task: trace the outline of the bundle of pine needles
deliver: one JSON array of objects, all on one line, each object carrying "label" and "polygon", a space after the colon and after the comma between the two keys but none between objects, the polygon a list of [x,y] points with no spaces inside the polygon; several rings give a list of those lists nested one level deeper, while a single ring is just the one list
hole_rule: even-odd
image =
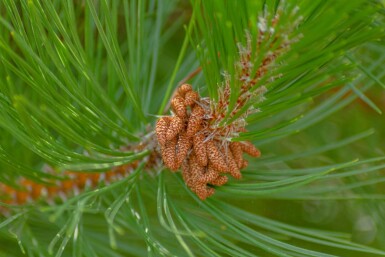
[{"label": "bundle of pine needles", "polygon": [[233,256],[385,256],[384,195],[384,122],[378,116],[384,108],[385,72],[382,67],[385,62],[385,5],[379,0],[322,1],[251,1],[193,0],[189,2],[172,0],[120,1],[2,0],[0,8],[0,256]]}]

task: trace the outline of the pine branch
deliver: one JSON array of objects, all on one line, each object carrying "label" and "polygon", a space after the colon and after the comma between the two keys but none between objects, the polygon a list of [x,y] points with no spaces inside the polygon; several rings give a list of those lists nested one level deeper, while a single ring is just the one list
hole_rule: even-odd
[{"label": "pine branch", "polygon": [[380,203],[384,200],[383,182],[384,152],[382,146],[384,121],[377,115],[383,111],[384,69],[384,5],[379,1],[247,1],[191,1],[191,5],[174,1],[85,1],[81,5],[71,1],[20,1],[4,0],[0,5],[0,243],[0,256],[145,256],[385,256],[383,215]]}]

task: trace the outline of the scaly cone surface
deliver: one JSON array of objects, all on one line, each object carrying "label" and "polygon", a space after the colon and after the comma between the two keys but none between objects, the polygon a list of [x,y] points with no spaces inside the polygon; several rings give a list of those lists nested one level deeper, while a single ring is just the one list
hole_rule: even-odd
[{"label": "scaly cone surface", "polygon": [[[171,106],[173,111],[173,115],[160,118],[157,122],[156,127],[156,133],[161,150],[162,159],[164,163],[170,170],[176,171],[182,166],[182,173],[185,184],[203,200],[210,196],[214,193],[214,188],[207,185],[218,186],[224,185],[228,180],[226,173],[237,179],[241,178],[241,169],[247,167],[247,161],[243,159],[243,152],[255,157],[260,157],[260,152],[254,145],[247,141],[241,142],[230,142],[225,135],[229,135],[228,127],[223,128],[219,127],[212,123],[214,120],[208,99],[201,98],[197,92],[193,90],[190,84],[184,84],[178,88],[171,101]],[[233,126],[231,129],[235,134],[244,131],[244,127],[237,127]]]}]

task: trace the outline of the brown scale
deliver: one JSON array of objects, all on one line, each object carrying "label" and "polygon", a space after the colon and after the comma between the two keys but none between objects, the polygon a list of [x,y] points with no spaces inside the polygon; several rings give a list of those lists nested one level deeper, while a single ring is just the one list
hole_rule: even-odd
[{"label": "brown scale", "polygon": [[200,134],[196,134],[193,139],[193,149],[196,155],[198,163],[203,166],[207,166],[208,162],[207,147],[205,141],[204,143],[205,137],[205,135],[201,133]]},{"label": "brown scale", "polygon": [[[248,163],[243,158],[243,152],[255,157],[259,157],[260,153],[258,149],[249,142],[230,142],[225,139],[229,129],[225,128],[214,128],[210,127],[215,111],[210,109],[210,101],[201,98],[197,92],[192,89],[191,85],[185,84],[177,89],[171,100],[172,115],[159,118],[156,127],[156,134],[160,148],[161,157],[165,166],[173,171],[182,168],[182,177],[186,184],[199,198],[203,200],[215,193],[214,187],[226,184],[228,180],[227,174],[239,180],[242,176],[240,170],[246,167]],[[244,127],[239,127],[235,132],[239,133],[245,131]],[[222,117],[225,113],[217,113]]]},{"label": "brown scale", "polygon": [[214,194],[215,193],[215,189],[202,184],[197,184],[194,188],[193,190],[201,200],[204,200],[208,197]]},{"label": "brown scale", "polygon": [[178,95],[174,98],[172,99],[171,104],[172,109],[173,109],[177,116],[181,117],[182,119],[186,117],[186,107],[184,99],[180,96]]},{"label": "brown scale", "polygon": [[193,143],[191,139],[189,138],[185,132],[184,132],[179,135],[179,136],[177,144],[177,162],[179,167],[185,159],[187,155],[189,150],[190,150]]},{"label": "brown scale", "polygon": [[239,169],[241,169],[243,165],[243,158],[242,154],[243,152],[242,150],[241,143],[237,142],[231,142],[230,145],[230,149],[233,155],[234,159],[236,162]]},{"label": "brown scale", "polygon": [[171,121],[166,134],[166,138],[167,140],[171,140],[175,138],[183,129],[184,124],[183,119],[177,116],[175,116]]},{"label": "brown scale", "polygon": [[223,172],[229,172],[225,158],[223,154],[218,148],[214,141],[212,140],[211,140],[206,143],[207,147],[207,149],[210,165],[212,165],[215,169],[220,171]]},{"label": "brown scale", "polygon": [[243,151],[244,152],[253,157],[260,157],[261,153],[260,153],[259,149],[258,149],[251,143],[247,141],[243,141],[245,142],[242,142],[241,147]]},{"label": "brown scale", "polygon": [[193,137],[196,133],[202,129],[201,127],[202,125],[205,112],[205,111],[201,106],[197,105],[195,105],[192,110],[191,113],[191,114],[188,120],[187,129],[187,135],[191,137]]},{"label": "brown scale", "polygon": [[215,191],[214,189],[207,186],[207,182],[208,183],[212,180],[213,180],[218,176],[214,170],[214,173],[210,172],[210,173],[206,171],[206,167],[202,166],[200,166],[197,162],[195,157],[193,153],[190,157],[189,162],[189,182],[191,190],[197,194],[201,199],[205,199],[207,196],[212,195]]},{"label": "brown scale", "polygon": [[194,181],[191,175],[190,170],[190,164],[188,160],[185,160],[182,164],[182,177],[188,187],[192,188],[194,183]]},{"label": "brown scale", "polygon": [[184,84],[179,87],[177,92],[183,96],[187,93],[187,92],[192,91],[192,86],[189,84]]},{"label": "brown scale", "polygon": [[238,167],[236,160],[235,160],[231,150],[229,148],[228,151],[225,153],[227,154],[226,158],[229,172],[230,172],[230,175],[237,179],[240,179],[242,176]]},{"label": "brown scale", "polygon": [[164,163],[167,167],[173,171],[176,171],[179,167],[177,162],[176,153],[177,138],[176,137],[171,140],[168,140],[164,146],[162,146],[162,148],[161,152]]},{"label": "brown scale", "polygon": [[170,127],[171,118],[169,117],[161,117],[157,122],[156,127],[156,131],[158,142],[162,145],[164,145],[166,142],[166,136],[168,129],[169,125]]},{"label": "brown scale", "polygon": [[193,91],[188,91],[190,92],[187,92],[185,96],[185,100],[184,102],[186,106],[191,106],[195,104],[195,103],[199,101],[199,94],[197,92]]},{"label": "brown scale", "polygon": [[221,186],[227,183],[228,181],[228,177],[226,176],[219,176],[214,180],[209,183],[214,186]]}]

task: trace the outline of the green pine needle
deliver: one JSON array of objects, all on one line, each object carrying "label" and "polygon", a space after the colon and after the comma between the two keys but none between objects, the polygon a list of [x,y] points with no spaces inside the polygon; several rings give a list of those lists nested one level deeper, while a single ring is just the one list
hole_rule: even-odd
[{"label": "green pine needle", "polygon": [[[382,118],[385,82],[385,3],[377,0],[312,1],[192,0],[79,1],[39,0],[20,1],[4,0],[0,5],[0,256],[310,256],[385,256],[385,227],[383,219],[385,151],[383,147],[385,122]],[[262,158],[247,158],[249,166],[242,171],[243,180],[231,180],[225,186],[217,187],[214,196],[202,201],[186,186],[180,173],[170,173],[159,160],[149,170],[147,162],[156,148],[154,129],[157,117],[169,114],[169,100],[180,83],[190,83],[201,96],[210,98],[213,109],[227,84],[230,91],[224,119],[219,125],[224,126],[243,120],[248,131],[230,139],[234,141],[251,141],[261,150]],[[112,180],[102,179],[98,185],[86,183],[84,189],[29,201],[22,205],[15,205],[6,200],[10,193],[5,185],[17,189],[19,194],[31,187],[22,183],[22,178],[50,188],[67,179],[68,172],[94,172],[102,177],[125,164],[135,168],[130,173]],[[231,114],[242,94],[242,79],[256,79],[247,92],[252,96],[235,115]],[[244,53],[249,53],[250,75],[242,70]]]}]

